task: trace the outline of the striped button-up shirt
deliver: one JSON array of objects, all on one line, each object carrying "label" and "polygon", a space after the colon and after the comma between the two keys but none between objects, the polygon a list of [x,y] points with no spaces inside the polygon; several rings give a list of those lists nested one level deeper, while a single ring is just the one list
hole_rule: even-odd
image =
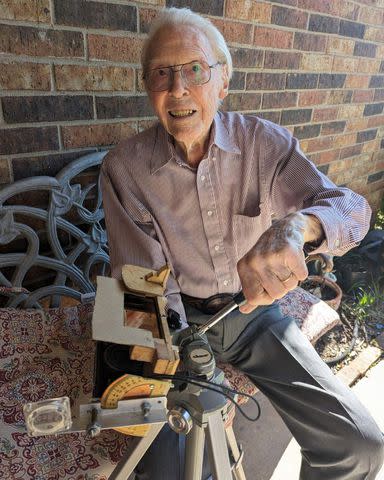
[{"label": "striped button-up shirt", "polygon": [[122,264],[132,264],[157,269],[168,262],[172,272],[166,291],[168,306],[179,312],[185,321],[185,315],[179,292],[195,297],[206,298],[217,293],[238,292],[241,286],[236,267],[237,262],[257,241],[260,236],[271,224],[273,218],[280,218],[297,210],[316,216],[322,224],[326,239],[315,252],[328,251],[335,255],[341,255],[354,246],[363,238],[369,227],[370,209],[365,199],[348,189],[337,187],[308,160],[300,149],[298,142],[287,129],[255,116],[232,113],[217,113],[214,119],[207,153],[196,168],[191,168],[176,152],[172,139],[160,124],[124,141],[108,154],[103,163],[101,173],[103,198],[113,277],[120,278]]}]

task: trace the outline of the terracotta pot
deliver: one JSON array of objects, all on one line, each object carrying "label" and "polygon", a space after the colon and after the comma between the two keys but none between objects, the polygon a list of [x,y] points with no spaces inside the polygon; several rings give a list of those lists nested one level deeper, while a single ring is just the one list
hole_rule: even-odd
[{"label": "terracotta pot", "polygon": [[330,278],[314,275],[308,277],[302,282],[300,286],[305,289],[306,284],[312,284],[316,286],[319,286],[321,290],[326,288],[330,291],[331,295],[335,295],[331,299],[327,299],[321,298],[323,301],[336,310],[339,308],[342,296],[342,292],[341,288],[337,284],[337,283],[329,279]]}]

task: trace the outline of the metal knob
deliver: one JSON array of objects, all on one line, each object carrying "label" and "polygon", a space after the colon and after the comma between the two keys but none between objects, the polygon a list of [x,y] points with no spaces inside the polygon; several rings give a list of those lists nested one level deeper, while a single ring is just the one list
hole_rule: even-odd
[{"label": "metal knob", "polygon": [[173,407],[167,414],[169,426],[177,433],[185,435],[189,433],[193,425],[193,421],[191,416],[187,410],[180,406]]}]

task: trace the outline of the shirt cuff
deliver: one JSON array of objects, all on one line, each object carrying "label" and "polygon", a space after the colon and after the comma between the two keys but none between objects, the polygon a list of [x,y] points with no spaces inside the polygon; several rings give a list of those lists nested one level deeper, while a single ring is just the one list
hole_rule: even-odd
[{"label": "shirt cuff", "polygon": [[[300,213],[313,215],[319,220],[324,230],[325,238],[320,244],[314,248],[309,247],[310,253],[313,254],[329,252],[334,255],[340,256],[347,252],[351,248],[357,245],[357,243],[351,243],[348,239],[344,239],[343,222],[341,219],[335,219],[336,212],[333,210],[329,213],[328,208],[312,206],[302,210],[300,210]],[[306,250],[308,250],[307,246]]]}]

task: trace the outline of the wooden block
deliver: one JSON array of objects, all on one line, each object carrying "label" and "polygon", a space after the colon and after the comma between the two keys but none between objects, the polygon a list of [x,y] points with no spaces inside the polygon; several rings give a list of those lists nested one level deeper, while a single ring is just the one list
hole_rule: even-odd
[{"label": "wooden block", "polygon": [[156,349],[156,353],[153,362],[153,369],[154,373],[162,374],[166,374],[173,375],[176,370],[180,360],[179,361],[178,347],[172,345],[171,356],[166,344],[163,340],[155,339]]},{"label": "wooden block", "polygon": [[130,359],[139,361],[148,362],[148,363],[152,362],[155,357],[156,351],[156,349],[148,347],[144,347],[135,345],[135,346],[131,347],[130,352]]},{"label": "wooden block", "polygon": [[159,329],[157,317],[155,313],[137,311],[126,309],[124,311],[125,318],[124,319],[124,326],[139,328],[150,331],[154,338],[159,338],[160,334]]}]

